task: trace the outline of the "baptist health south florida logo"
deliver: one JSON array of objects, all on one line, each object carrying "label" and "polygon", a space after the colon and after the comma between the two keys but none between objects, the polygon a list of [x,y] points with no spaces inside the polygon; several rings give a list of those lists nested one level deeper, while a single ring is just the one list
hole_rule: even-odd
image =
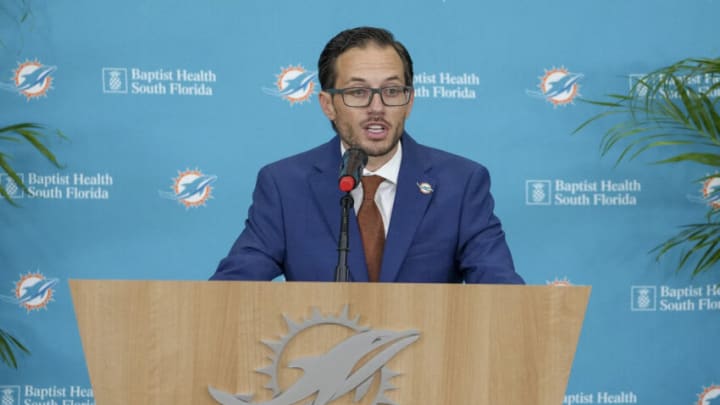
[{"label": "baptist health south florida logo", "polygon": [[602,180],[591,180],[571,181],[563,179],[532,179],[525,182],[526,205],[535,206],[586,206],[590,207],[599,206],[605,207],[616,206],[637,206],[639,195],[642,190],[642,185],[637,179],[626,179],[619,181],[606,179]]},{"label": "baptist health south florida logo", "polygon": [[261,88],[266,94],[281,98],[287,101],[292,105],[308,101],[315,92],[315,78],[318,76],[316,72],[309,71],[298,65],[281,68],[281,72],[277,76],[274,88]]},{"label": "baptist health south florida logo", "polygon": [[532,90],[526,90],[526,93],[531,96],[544,99],[555,106],[571,104],[579,94],[579,81],[585,76],[580,73],[573,73],[562,67],[560,68],[553,68],[549,70],[545,70],[545,74],[539,78],[540,81],[538,85],[540,91]]},{"label": "baptist health south florida logo", "polygon": [[[720,75],[711,73],[698,73],[693,75],[677,76],[678,79],[683,85],[692,89],[698,93],[706,93],[707,97],[715,98],[720,97],[720,87],[717,86],[720,82]],[[636,91],[638,95],[644,97],[648,90],[659,84],[657,76],[648,77],[646,73],[633,73],[628,75],[628,89]],[[666,84],[657,89],[657,97],[667,97],[671,99],[679,99],[680,97],[674,82],[667,82]],[[639,82],[642,78],[643,82]]]},{"label": "baptist health south florida logo", "polygon": [[30,192],[29,194],[20,188],[13,179],[5,174],[0,174],[0,182],[13,199],[20,199],[24,198],[46,200],[109,200],[111,187],[114,183],[113,177],[108,173],[100,173],[90,174],[79,172],[68,174],[55,173],[51,174],[30,173],[17,173]]},{"label": "baptist health south florida logo", "polygon": [[665,285],[637,285],[631,286],[631,311],[636,312],[689,312],[712,311],[720,311],[720,285],[716,284],[708,284],[704,286],[673,287]]},{"label": "baptist health south florida logo", "polygon": [[467,100],[476,100],[480,81],[480,76],[472,72],[454,72],[445,71],[443,72],[421,72],[414,75],[413,80],[414,94],[416,98],[448,99]]},{"label": "baptist health south florida logo", "polygon": [[39,386],[27,384],[21,386],[6,386],[0,385],[0,405],[95,405],[94,397],[93,388],[75,385],[65,386],[52,385]]},{"label": "baptist health south florida logo", "polygon": [[0,299],[5,302],[18,305],[24,308],[29,312],[46,308],[49,302],[53,301],[54,288],[60,281],[56,278],[46,278],[41,272],[32,272],[21,276],[12,289],[12,295],[0,295]]},{"label": "baptist health south florida logo", "polygon": [[147,70],[134,67],[130,68],[122,67],[102,67],[102,92],[108,94],[157,95],[182,96],[212,96],[214,92],[214,86],[217,81],[217,76],[212,69],[191,70],[183,68],[169,69],[159,69]]},{"label": "baptist health south florida logo", "polygon": [[0,82],[0,89],[17,93],[24,96],[29,100],[35,98],[45,96],[51,87],[53,80],[52,74],[57,70],[57,66],[44,65],[36,60],[34,61],[27,61],[18,64],[18,68],[13,72],[12,83],[4,83]]},{"label": "baptist health south florida logo", "polygon": [[[261,340],[273,352],[268,357],[272,364],[255,371],[269,376],[269,381],[264,387],[272,391],[273,396],[271,400],[266,402],[251,402],[253,395],[231,394],[209,386],[209,393],[217,402],[224,405],[262,404],[271,405],[288,405],[303,403],[309,399],[313,405],[326,405],[354,391],[354,402],[372,398],[371,405],[396,404],[385,395],[388,391],[396,389],[389,381],[400,374],[389,369],[387,365],[397,354],[419,339],[421,333],[416,330],[393,331],[369,328],[358,324],[359,315],[351,320],[348,316],[348,305],[336,316],[323,316],[317,308],[312,308],[312,316],[298,323],[284,316],[288,332],[277,341]],[[346,338],[315,357],[294,358],[294,354],[288,354],[296,338],[311,329],[320,330],[343,328],[349,333]],[[304,373],[288,387],[281,387],[278,378],[284,367],[302,369]],[[373,396],[369,396],[373,387],[377,391]]]},{"label": "baptist health south florida logo", "polygon": [[217,180],[217,176],[213,175],[206,175],[197,169],[178,172],[178,176],[172,179],[172,185],[170,186],[173,192],[160,191],[160,196],[169,199],[176,200],[187,208],[203,206],[212,196],[212,189],[211,185]]}]

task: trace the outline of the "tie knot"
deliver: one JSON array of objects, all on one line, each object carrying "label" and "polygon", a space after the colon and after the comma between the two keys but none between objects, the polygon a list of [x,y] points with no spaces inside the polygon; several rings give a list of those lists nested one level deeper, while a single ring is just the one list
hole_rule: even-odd
[{"label": "tie knot", "polygon": [[384,181],[383,177],[376,175],[370,176],[362,176],[361,181],[363,188],[363,200],[373,200],[376,192],[380,184]]}]

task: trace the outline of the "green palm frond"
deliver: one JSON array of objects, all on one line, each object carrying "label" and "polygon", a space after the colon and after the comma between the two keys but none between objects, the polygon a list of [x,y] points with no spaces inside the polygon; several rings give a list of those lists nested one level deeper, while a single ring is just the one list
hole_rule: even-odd
[{"label": "green palm frond", "polygon": [[0,328],[0,361],[12,368],[16,369],[18,365],[14,350],[16,349],[27,354],[31,353],[24,345],[11,335]]},{"label": "green palm frond", "polygon": [[[43,141],[47,138],[46,130],[43,126],[33,123],[21,123],[0,128],[0,141],[19,143],[26,143],[43,156],[56,167],[61,168],[62,166],[58,161],[55,155],[50,150]],[[0,147],[0,168],[21,189],[27,193],[31,192],[10,163],[11,156],[3,152]],[[0,195],[8,202],[13,205],[17,205],[10,194],[6,189],[5,184],[0,184]],[[57,136],[64,139],[67,137],[59,131],[55,131]]]},{"label": "green palm frond", "polygon": [[[604,132],[600,146],[600,153],[604,156],[613,151],[619,151],[615,164],[636,158],[650,151],[659,151],[663,157],[655,161],[656,164],[669,164],[691,162],[720,169],[720,115],[718,111],[720,98],[720,58],[688,58],[640,77],[633,83],[627,94],[610,94],[605,101],[582,100],[600,107],[604,110],[582,123],[573,133],[579,132],[591,124],[612,121],[611,126]],[[686,225],[679,233],[653,249],[658,259],[673,249],[684,248],[677,267],[678,271],[691,265],[693,276],[709,270],[720,261],[720,223],[716,215],[720,210],[712,205],[706,215],[706,223]],[[712,187],[706,198],[710,201],[720,201],[720,187]],[[693,181],[705,182],[720,178],[717,173]]]},{"label": "green palm frond", "polygon": [[668,150],[669,157],[656,163],[670,163],[684,161],[691,161],[715,167],[720,166],[720,115],[717,110],[720,91],[720,58],[714,59],[686,59],[638,78],[627,94],[612,94],[604,101],[585,101],[603,107],[604,111],[592,117],[580,125],[575,131],[577,133],[593,122],[619,117],[621,121],[616,123],[604,133],[601,144],[601,154],[605,155],[620,147],[621,152],[615,164],[625,160],[631,160],[648,151],[660,148]]}]

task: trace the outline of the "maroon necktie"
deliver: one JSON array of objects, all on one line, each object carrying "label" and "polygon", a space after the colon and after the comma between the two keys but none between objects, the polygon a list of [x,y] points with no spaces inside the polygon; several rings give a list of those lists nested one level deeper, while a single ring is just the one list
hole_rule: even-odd
[{"label": "maroon necktie", "polygon": [[369,280],[376,283],[379,279],[385,240],[385,235],[383,221],[379,210],[375,202],[375,195],[379,185],[385,178],[374,175],[372,176],[363,176],[361,180],[363,187],[363,200],[357,215],[359,227],[363,244],[368,271]]}]

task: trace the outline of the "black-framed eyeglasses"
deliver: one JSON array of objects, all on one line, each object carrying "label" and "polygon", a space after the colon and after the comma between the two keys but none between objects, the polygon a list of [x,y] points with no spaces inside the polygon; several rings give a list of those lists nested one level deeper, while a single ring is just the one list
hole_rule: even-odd
[{"label": "black-framed eyeglasses", "polygon": [[385,106],[402,106],[409,103],[412,90],[412,86],[389,86],[380,88],[358,87],[354,87],[338,89],[326,89],[325,91],[331,94],[340,94],[345,105],[349,107],[366,107],[370,105],[374,94],[379,94],[382,102]]}]

